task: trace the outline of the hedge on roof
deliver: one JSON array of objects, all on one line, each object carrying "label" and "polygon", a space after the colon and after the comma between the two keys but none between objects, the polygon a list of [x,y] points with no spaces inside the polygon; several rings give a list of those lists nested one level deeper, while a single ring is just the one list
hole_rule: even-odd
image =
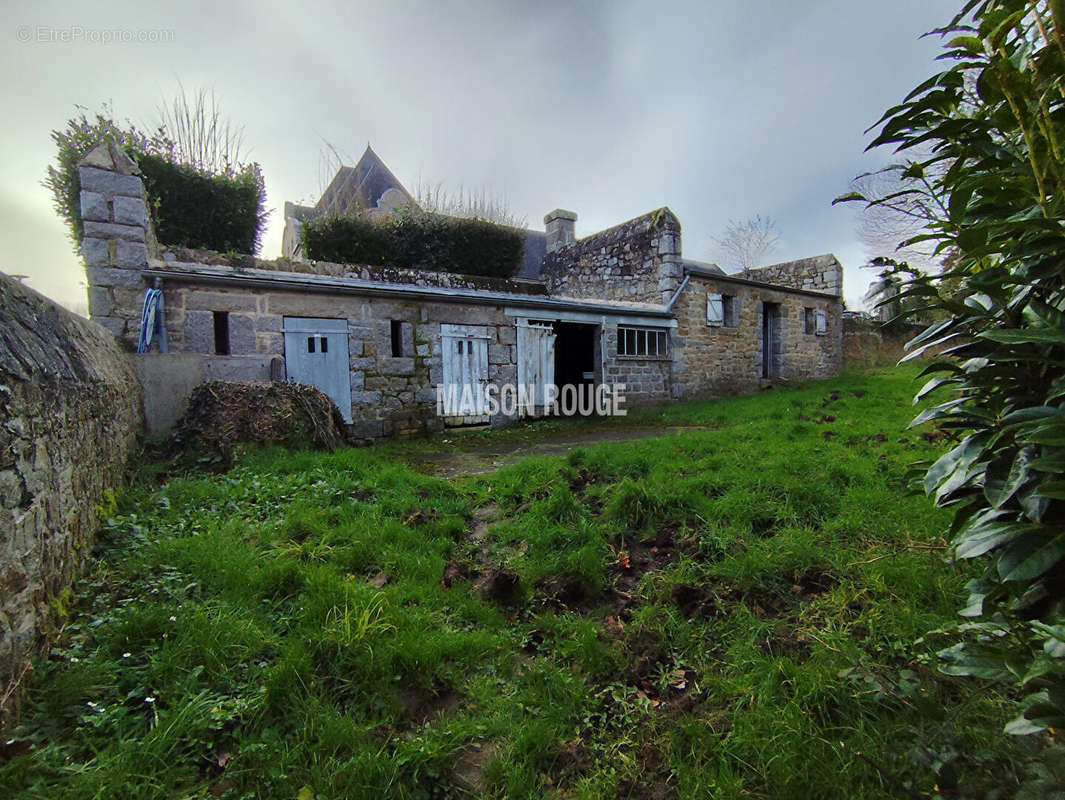
[{"label": "hedge on roof", "polygon": [[137,158],[151,206],[151,213],[157,237],[161,244],[252,255],[258,252],[263,223],[266,215],[264,210],[265,192],[261,172],[257,164],[248,164],[232,176],[204,172],[189,166],[175,163],[156,155],[140,154]]},{"label": "hedge on roof", "polygon": [[379,222],[360,217],[327,216],[303,222],[303,251],[309,259],[329,262],[418,268],[427,270],[488,277],[507,278],[516,273],[522,260],[525,235],[522,231],[483,220],[452,217],[409,208],[400,210]]}]

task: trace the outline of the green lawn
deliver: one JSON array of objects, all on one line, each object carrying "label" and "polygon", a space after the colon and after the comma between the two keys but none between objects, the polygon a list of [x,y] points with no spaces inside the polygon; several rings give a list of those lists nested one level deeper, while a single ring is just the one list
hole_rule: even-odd
[{"label": "green lawn", "polygon": [[[411,469],[411,454],[442,447],[439,441],[322,453],[273,450],[247,453],[225,474],[194,473],[162,480],[151,464],[111,510],[57,648],[37,665],[18,736],[34,746],[0,767],[5,798],[207,798],[682,797],[833,798],[1009,796],[1030,743],[1000,733],[1012,710],[992,686],[944,677],[933,668],[938,640],[915,644],[923,634],[955,621],[967,574],[944,559],[947,514],[908,488],[907,465],[934,457],[945,445],[935,433],[908,431],[915,370],[890,370],[639,414],[624,424],[702,427],[659,438],[589,445],[565,455],[528,458],[495,473],[446,482]],[[475,436],[480,443],[537,435],[535,425]],[[551,422],[539,431],[573,431],[573,423]]]}]

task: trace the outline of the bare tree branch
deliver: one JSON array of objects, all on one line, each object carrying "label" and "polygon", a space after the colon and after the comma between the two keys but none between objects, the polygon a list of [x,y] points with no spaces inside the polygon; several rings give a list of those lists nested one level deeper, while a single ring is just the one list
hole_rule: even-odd
[{"label": "bare tree branch", "polygon": [[776,248],[779,242],[779,234],[774,221],[769,217],[758,215],[743,221],[730,220],[720,237],[714,237],[716,259],[725,268],[737,270],[762,266],[768,257]]}]

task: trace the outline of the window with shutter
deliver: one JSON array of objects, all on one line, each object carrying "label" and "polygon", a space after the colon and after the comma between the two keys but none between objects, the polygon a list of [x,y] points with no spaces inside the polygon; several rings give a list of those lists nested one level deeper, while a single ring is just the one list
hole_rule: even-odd
[{"label": "window with shutter", "polygon": [[714,293],[707,293],[707,325],[715,327],[719,327],[725,325],[724,297],[720,294]]},{"label": "window with shutter", "polygon": [[823,310],[819,309],[815,311],[816,327],[816,335],[822,336],[827,334],[827,313]]}]

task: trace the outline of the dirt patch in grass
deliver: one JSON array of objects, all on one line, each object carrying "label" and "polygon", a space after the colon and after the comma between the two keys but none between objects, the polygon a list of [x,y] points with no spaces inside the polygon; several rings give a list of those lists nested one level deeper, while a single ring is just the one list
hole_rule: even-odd
[{"label": "dirt patch in grass", "polygon": [[406,723],[415,726],[421,725],[441,715],[453,713],[461,704],[463,696],[445,684],[439,682],[429,689],[418,687],[404,687],[397,692],[403,708],[403,718]]},{"label": "dirt patch in grass", "polygon": [[469,540],[476,542],[484,539],[488,532],[493,522],[499,517],[500,511],[499,507],[494,504],[490,504],[477,508],[474,512],[472,522],[469,529],[468,536]]},{"label": "dirt patch in grass", "polygon": [[561,609],[587,611],[586,603],[589,599],[589,594],[585,583],[576,577],[549,576],[542,577],[535,582],[534,587],[535,593],[548,603]]},{"label": "dirt patch in grass", "polygon": [[665,524],[660,526],[653,537],[646,538],[632,545],[629,549],[619,551],[617,561],[611,568],[615,575],[615,587],[619,590],[627,592],[633,588],[647,572],[660,571],[675,563],[683,555],[693,555],[697,549],[693,541],[678,539],[679,526],[674,524]]},{"label": "dirt patch in grass", "polygon": [[445,565],[441,580],[441,586],[444,588],[451,588],[454,584],[469,581],[472,569],[469,563],[460,559],[451,559]]},{"label": "dirt patch in grass", "polygon": [[553,764],[552,772],[560,777],[572,778],[588,772],[593,767],[593,759],[589,754],[585,745],[579,740],[574,740],[563,744],[554,749],[552,754]]},{"label": "dirt patch in grass", "polygon": [[495,742],[471,744],[462,749],[456,757],[452,770],[452,775],[459,786],[478,798],[486,795],[488,787],[485,778],[485,769],[489,762],[500,755],[500,748]]},{"label": "dirt patch in grass", "polygon": [[646,743],[638,750],[637,759],[640,765],[640,778],[623,778],[618,785],[618,797],[636,800],[665,800],[676,797],[676,792],[668,766],[668,761],[658,748],[651,743]]},{"label": "dirt patch in grass", "polygon": [[725,581],[709,582],[703,585],[679,584],[672,589],[672,600],[686,619],[711,619],[719,615],[732,613],[742,604],[758,616],[764,616],[781,614],[793,600],[808,601],[828,591],[838,583],[838,579],[823,568],[815,567],[804,571],[787,573],[783,576],[790,584],[790,588],[785,595],[764,586],[755,586],[745,590]]},{"label": "dirt patch in grass", "polygon": [[439,515],[434,509],[427,509],[417,506],[410,509],[404,517],[403,523],[411,527],[416,527],[424,525],[439,519]]},{"label": "dirt patch in grass", "polygon": [[508,606],[516,605],[520,599],[520,578],[514,570],[504,565],[500,565],[481,574],[473,580],[472,589],[484,599]]}]

